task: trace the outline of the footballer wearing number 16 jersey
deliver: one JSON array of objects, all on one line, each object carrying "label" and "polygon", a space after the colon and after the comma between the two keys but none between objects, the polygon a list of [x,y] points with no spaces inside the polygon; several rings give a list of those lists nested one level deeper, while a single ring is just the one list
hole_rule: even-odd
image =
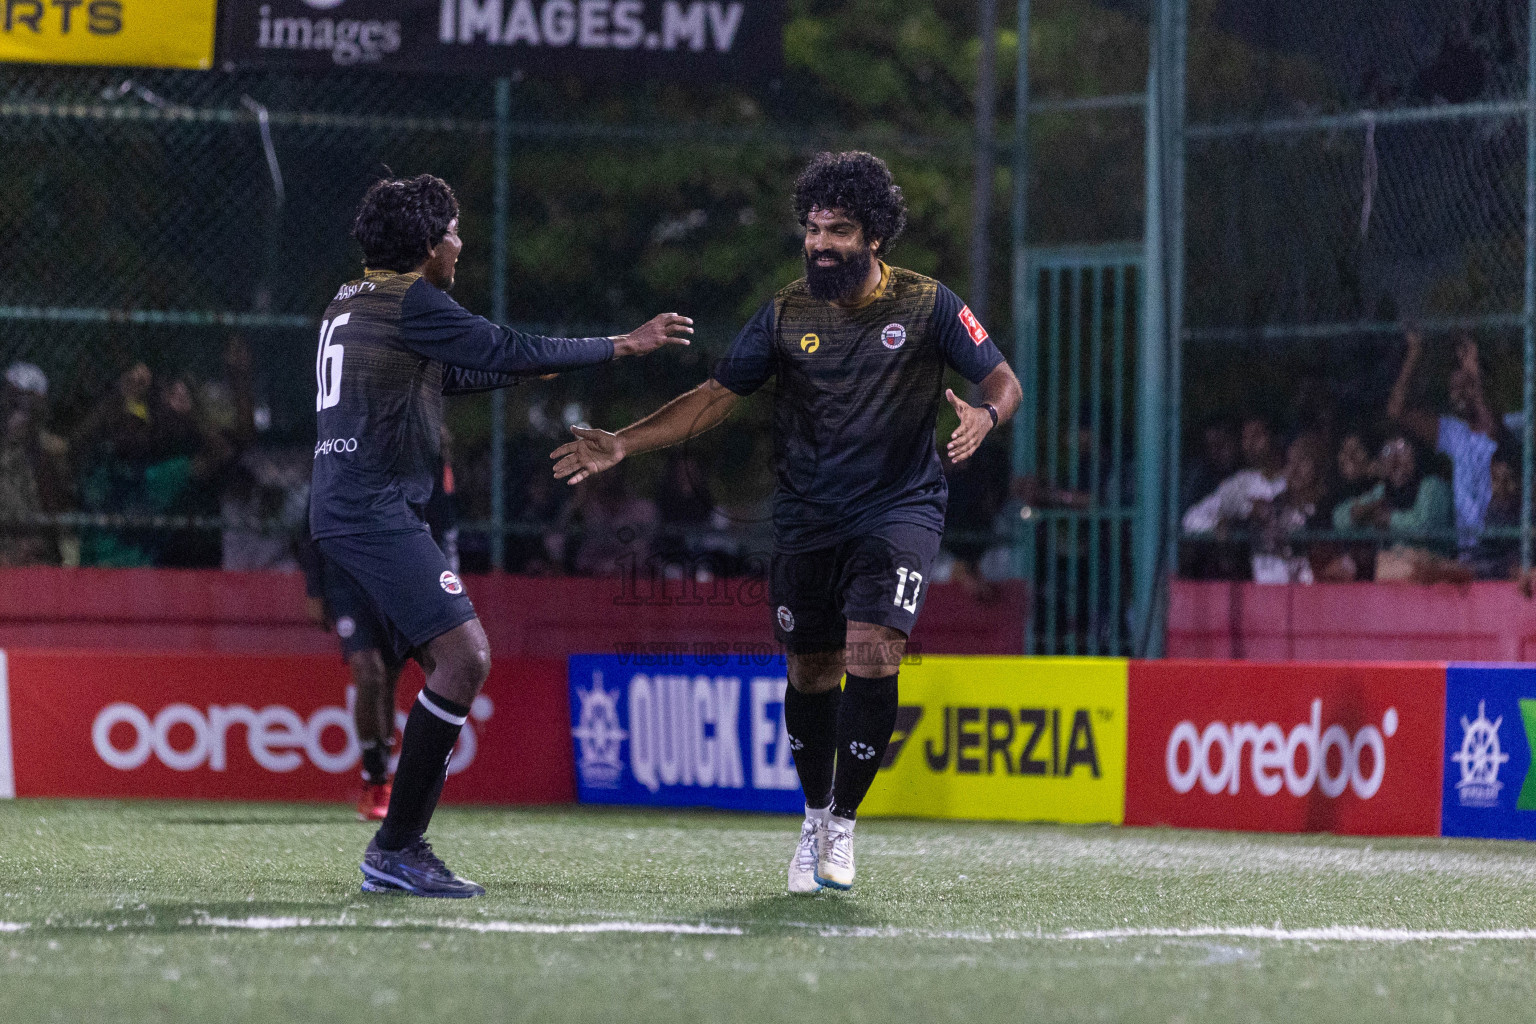
[{"label": "footballer wearing number 16 jersey", "polygon": [[528,376],[579,368],[688,341],[691,320],[665,313],[627,335],[609,338],[550,338],[523,334],[471,314],[448,296],[460,251],[457,201],[448,184],[430,175],[378,182],[368,189],[352,230],[363,250],[365,275],[342,286],[324,314],[315,368],[318,436],[312,472],[310,531],[328,567],[336,568],[366,602],[396,661],[413,656],[426,672],[426,683],[408,714],[387,812],[361,863],[364,891],[401,891],[422,896],[470,898],[485,890],[456,875],[436,856],[424,837],[445,780],[448,759],[489,669],[489,645],[471,602],[423,518],[441,459],[442,396],[506,387]]},{"label": "footballer wearing number 16 jersey", "polygon": [[[889,265],[883,259],[905,226],[905,202],[885,163],[868,153],[854,152],[816,156],[795,183],[796,214],[804,227],[805,277],[784,288],[746,325],[707,382],[618,433],[575,427],[576,439],[553,452],[556,476],[576,483],[634,454],[680,443],[722,422],[737,403],[776,376],[774,443],[777,480],[770,599],[775,635],[786,649],[790,684],[785,697],[785,722],[805,798],[805,817],[789,867],[787,888],[796,894],[851,887],[854,880],[853,833],[857,808],[873,782],[889,744],[898,709],[897,676],[907,639],[920,613],[944,525],[947,490],[935,444],[936,414],[946,399],[960,418],[947,449],[956,463],[971,456],[989,431],[1013,415],[1022,396],[1017,379],[977,318],[952,291],[930,278]],[[973,406],[942,386],[946,367],[978,386],[981,401]]]}]

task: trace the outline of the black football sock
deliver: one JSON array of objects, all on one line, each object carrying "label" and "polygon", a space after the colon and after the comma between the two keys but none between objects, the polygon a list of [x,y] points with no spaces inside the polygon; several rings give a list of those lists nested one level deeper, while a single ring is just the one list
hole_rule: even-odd
[{"label": "black football sock", "polygon": [[784,707],[785,724],[808,808],[819,809],[827,808],[831,798],[837,739],[838,710],[842,694],[839,686],[818,694],[805,694],[790,686],[786,691]]},{"label": "black football sock", "polygon": [[469,713],[469,708],[423,689],[411,708],[402,737],[401,752],[387,814],[376,838],[379,847],[386,850],[403,849],[424,835],[440,794],[448,760]]},{"label": "black football sock", "polygon": [[364,781],[369,785],[379,785],[387,781],[388,744],[384,742],[371,741],[360,744],[361,768]]},{"label": "black football sock", "polygon": [[832,815],[853,820],[859,805],[868,791],[881,765],[895,726],[898,709],[897,674],[874,679],[849,673],[837,718],[836,768],[833,786]]}]

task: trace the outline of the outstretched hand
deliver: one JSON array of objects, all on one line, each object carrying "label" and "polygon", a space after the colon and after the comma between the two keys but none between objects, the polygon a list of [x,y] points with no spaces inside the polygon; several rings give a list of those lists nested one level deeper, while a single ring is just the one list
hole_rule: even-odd
[{"label": "outstretched hand", "polygon": [[625,457],[624,443],[616,434],[598,429],[574,426],[570,429],[577,439],[556,449],[550,456],[555,460],[554,475],[556,479],[567,479],[568,484],[576,485],[591,476],[611,468]]},{"label": "outstretched hand", "polygon": [[946,451],[952,463],[962,462],[975,452],[992,428],[991,414],[985,408],[973,406],[958,398],[952,389],[946,389],[945,396],[959,417],[959,425],[951,436]]},{"label": "outstretched hand", "polygon": [[673,313],[668,313],[657,316],[632,332],[614,339],[614,358],[632,355],[645,355],[667,345],[690,345],[690,336],[694,333],[692,319]]}]

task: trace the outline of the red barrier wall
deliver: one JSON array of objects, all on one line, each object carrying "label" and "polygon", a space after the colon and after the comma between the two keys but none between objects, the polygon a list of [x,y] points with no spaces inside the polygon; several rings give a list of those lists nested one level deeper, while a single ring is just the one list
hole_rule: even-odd
[{"label": "red barrier wall", "polygon": [[1487,582],[1465,586],[1401,584],[1270,585],[1176,581],[1172,588],[1168,632],[1169,657],[1261,660],[1438,661],[1536,661],[1536,602],[1525,599],[1511,582]]},{"label": "red barrier wall", "polygon": [[[1,683],[8,692],[16,796],[175,798],[326,801],[351,799],[358,786],[358,753],[347,699],[348,675],[335,657],[183,654],[117,654],[6,649]],[[504,804],[572,802],[575,792],[565,664],[558,660],[501,659],[496,664],[461,736],[443,795],[446,801]],[[422,684],[420,672],[412,669],[399,684],[397,708],[406,710]]]},{"label": "red barrier wall", "polygon": [[[305,620],[302,579],[295,574],[123,569],[110,570],[31,568],[0,571],[0,647],[336,654],[335,641]],[[701,586],[697,604],[686,603],[676,581],[670,594],[652,595],[648,584],[627,587],[618,579],[539,578],[493,575],[467,578],[465,583],[490,636],[494,657],[564,658],[570,654],[608,652],[623,644],[772,644],[772,633],[763,584],[731,584],[718,595]],[[1021,654],[1024,593],[1022,586],[1002,587],[994,603],[973,602],[961,588],[939,584],[931,588],[914,640],[922,651],[933,653]]]}]

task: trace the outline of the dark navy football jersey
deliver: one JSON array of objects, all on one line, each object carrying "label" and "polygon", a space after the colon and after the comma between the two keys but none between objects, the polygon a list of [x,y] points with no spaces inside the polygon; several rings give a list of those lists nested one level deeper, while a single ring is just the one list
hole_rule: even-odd
[{"label": "dark navy football jersey", "polygon": [[882,264],[882,283],[869,301],[853,310],[812,298],[803,279],[781,290],[740,333],[714,373],[715,380],[739,395],[749,395],[775,375],[774,439],[777,482],[773,515],[777,548],[790,554],[825,548],[862,534],[881,523],[906,522],[942,531],[948,492],[935,444],[935,430],[946,364],[977,384],[1005,360],[971,312],[952,291],[931,278]]},{"label": "dark navy football jersey", "polygon": [[526,335],[475,316],[418,274],[381,271],[344,285],[325,312],[316,364],[318,438],[312,471],[311,532],[315,539],[348,535],[427,529],[421,513],[431,496],[441,457],[442,396],[505,387],[526,376],[573,369],[611,360],[614,346],[609,338],[563,339]]}]

